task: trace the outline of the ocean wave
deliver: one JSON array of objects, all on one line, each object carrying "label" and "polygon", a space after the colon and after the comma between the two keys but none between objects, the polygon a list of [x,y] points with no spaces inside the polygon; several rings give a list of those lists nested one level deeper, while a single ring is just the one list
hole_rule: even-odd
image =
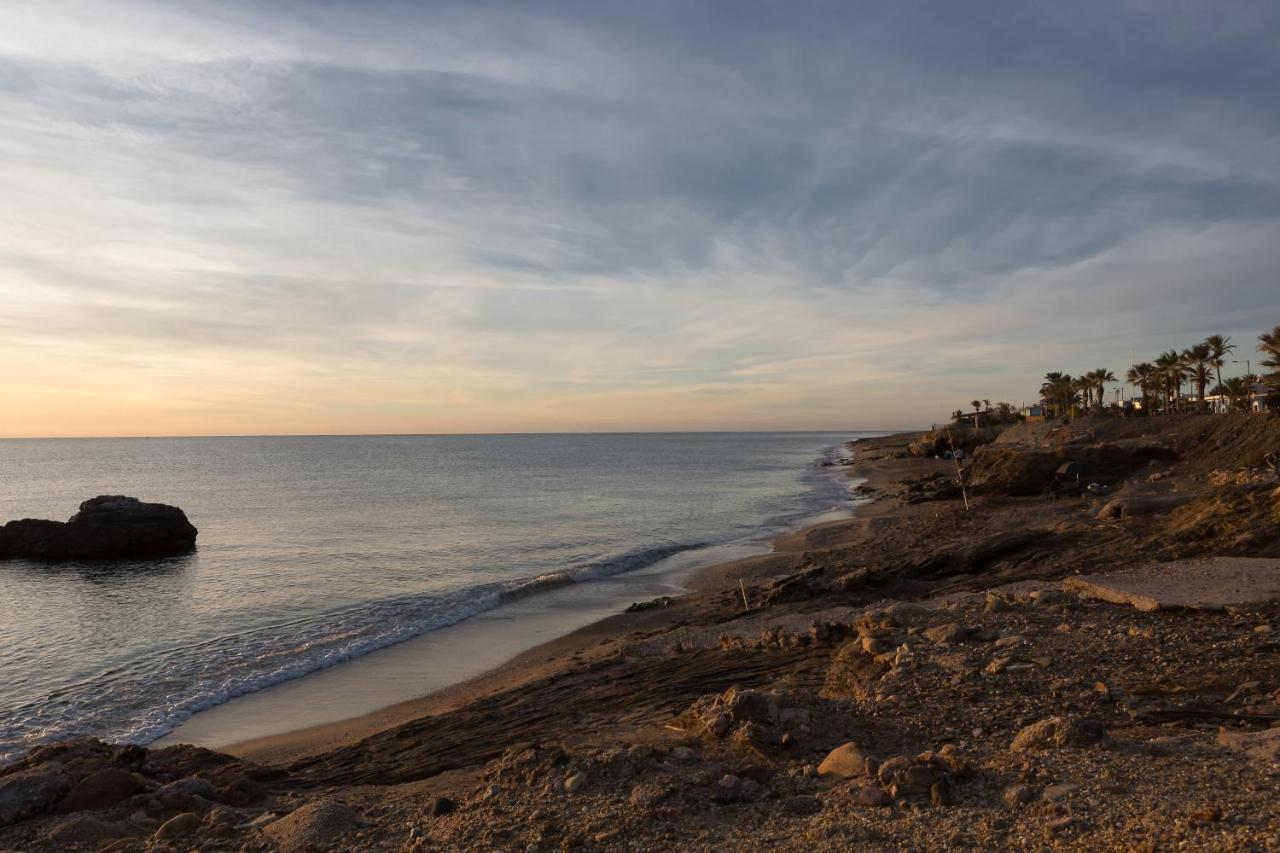
[{"label": "ocean wave", "polygon": [[115,667],[66,686],[41,701],[10,709],[0,729],[0,764],[33,745],[89,734],[120,742],[147,744],[169,733],[198,712],[460,622],[506,604],[574,584],[648,567],[670,556],[705,546],[701,542],[661,545],[590,560],[572,568],[507,582],[480,584],[449,592],[394,598],[156,652],[146,659]]}]

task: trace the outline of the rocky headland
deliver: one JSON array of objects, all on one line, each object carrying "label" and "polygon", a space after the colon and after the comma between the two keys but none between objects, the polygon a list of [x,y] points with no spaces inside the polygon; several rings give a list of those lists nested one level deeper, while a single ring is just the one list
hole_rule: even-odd
[{"label": "rocky headland", "polygon": [[531,652],[467,685],[362,719],[231,747],[228,755],[183,746],[149,750],[86,740],[37,748],[0,773],[0,850],[720,850],[741,847],[798,850],[1280,849],[1280,528],[1280,420],[1272,416],[1187,416],[1142,419],[1090,418],[949,438],[969,450],[958,480],[955,462],[936,458],[941,436],[920,433],[854,442],[848,448],[868,502],[855,515],[779,538],[775,553],[708,569],[686,596],[629,611]]}]

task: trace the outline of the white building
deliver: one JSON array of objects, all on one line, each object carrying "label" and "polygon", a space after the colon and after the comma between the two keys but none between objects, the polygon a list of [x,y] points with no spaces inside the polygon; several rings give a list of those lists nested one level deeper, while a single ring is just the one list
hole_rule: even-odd
[{"label": "white building", "polygon": [[[1256,383],[1251,386],[1250,405],[1250,411],[1259,412],[1266,410],[1266,398],[1272,390],[1266,383]],[[1217,413],[1223,413],[1231,410],[1231,401],[1226,395],[1218,394],[1206,394],[1205,399],[1209,406],[1211,411]],[[1191,401],[1193,406],[1198,403],[1198,398],[1192,397]]]}]

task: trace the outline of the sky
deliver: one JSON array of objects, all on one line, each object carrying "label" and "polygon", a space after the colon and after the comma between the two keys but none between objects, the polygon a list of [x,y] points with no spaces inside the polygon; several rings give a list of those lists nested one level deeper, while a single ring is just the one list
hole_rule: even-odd
[{"label": "sky", "polygon": [[176,2],[7,0],[0,16],[0,436],[910,428],[941,420],[973,399],[1031,403],[1045,371],[1114,370],[1217,333],[1232,335],[1239,359],[1252,358],[1257,335],[1280,322],[1280,4],[1266,2],[750,2]]}]

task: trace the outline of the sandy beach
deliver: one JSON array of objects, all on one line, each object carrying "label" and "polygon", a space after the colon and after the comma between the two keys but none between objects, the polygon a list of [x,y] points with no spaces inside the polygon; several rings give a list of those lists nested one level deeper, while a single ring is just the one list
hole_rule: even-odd
[{"label": "sandy beach", "polygon": [[[933,458],[938,435],[905,434],[851,444],[860,494],[874,500],[849,517],[779,536],[774,551],[701,569],[671,603],[609,616],[425,697],[348,719],[234,743],[215,753],[180,745],[146,750],[135,771],[146,789],[93,818],[36,817],[0,831],[0,846],[37,850],[70,839],[118,850],[162,849],[175,837],[188,849],[717,849],[749,843],[782,849],[1101,849],[1263,849],[1280,839],[1274,808],[1280,657],[1273,635],[1280,615],[1276,494],[1280,478],[1264,461],[1280,447],[1280,429],[1272,417],[1084,418],[1067,427],[1033,424],[959,436],[969,447],[961,494],[954,461]],[[124,760],[109,747],[84,742],[32,753],[21,772],[36,774],[51,763],[98,766]],[[1052,473],[1068,458],[1090,465],[1088,482],[1055,483]]]}]

